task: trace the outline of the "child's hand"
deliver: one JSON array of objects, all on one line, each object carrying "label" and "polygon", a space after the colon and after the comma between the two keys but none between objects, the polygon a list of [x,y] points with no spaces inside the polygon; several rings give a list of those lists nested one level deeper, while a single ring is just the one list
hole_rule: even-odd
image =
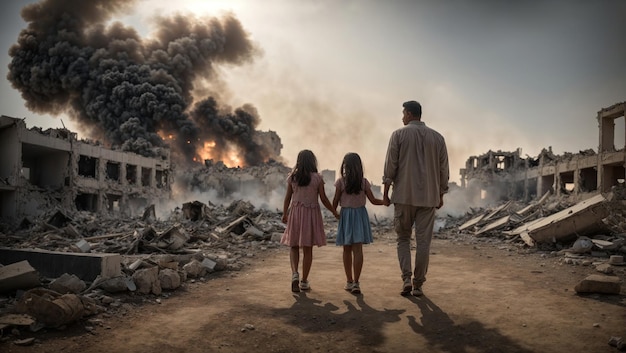
[{"label": "child's hand", "polygon": [[288,214],[284,213],[282,217],[282,222],[286,224],[288,219]]}]

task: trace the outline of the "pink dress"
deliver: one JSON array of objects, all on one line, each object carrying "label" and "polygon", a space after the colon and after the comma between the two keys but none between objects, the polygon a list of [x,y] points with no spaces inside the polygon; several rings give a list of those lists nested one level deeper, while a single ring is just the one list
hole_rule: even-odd
[{"label": "pink dress", "polygon": [[311,246],[315,245],[320,246],[326,245],[326,235],[325,233],[318,193],[319,185],[324,183],[321,174],[317,173],[311,173],[311,180],[308,186],[298,186],[297,182],[293,181],[288,176],[287,183],[291,183],[293,191],[286,229],[281,239],[281,244],[287,245],[291,247],[296,246]]}]

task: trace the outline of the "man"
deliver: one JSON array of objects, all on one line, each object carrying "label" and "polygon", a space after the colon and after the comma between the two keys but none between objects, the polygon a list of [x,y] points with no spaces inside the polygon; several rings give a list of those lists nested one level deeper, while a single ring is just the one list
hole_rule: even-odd
[{"label": "man", "polygon": [[[443,195],[448,191],[449,167],[447,150],[444,138],[436,131],[428,127],[421,120],[422,108],[419,102],[408,101],[403,104],[403,127],[393,132],[390,138],[385,162],[383,179],[384,189],[383,199],[386,205],[394,203],[394,225],[397,236],[397,253],[403,282],[401,295],[405,296],[409,294],[416,296],[423,295],[422,286],[426,279],[429,261],[429,254],[435,217],[435,211],[443,206]],[[411,234],[413,225],[415,227],[416,249],[414,271],[411,266]],[[389,189],[393,184],[393,193],[389,199]]]}]

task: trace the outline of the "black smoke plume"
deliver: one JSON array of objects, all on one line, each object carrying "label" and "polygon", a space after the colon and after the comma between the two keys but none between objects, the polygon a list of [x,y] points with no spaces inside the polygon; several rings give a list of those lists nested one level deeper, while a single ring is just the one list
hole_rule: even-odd
[{"label": "black smoke plume", "polygon": [[68,113],[89,137],[101,139],[114,147],[148,156],[158,156],[159,147],[171,146],[174,159],[179,162],[190,162],[197,157],[196,152],[208,138],[215,142],[214,150],[218,155],[228,146],[237,148],[244,165],[256,165],[274,156],[271,148],[259,143],[253,138],[260,120],[254,107],[246,105],[233,111],[219,104],[212,96],[195,103],[191,93],[197,78],[209,79],[217,77],[215,66],[224,64],[238,65],[250,62],[259,52],[238,20],[232,14],[219,18],[200,19],[178,15],[156,19],[156,32],[148,39],[141,38],[135,29],[116,22],[109,24],[113,16],[129,10],[133,2],[126,0],[45,0],[22,8],[22,16],[29,25],[21,31],[17,42],[8,50],[12,59],[7,77],[15,88],[20,91],[28,109],[40,113]]}]

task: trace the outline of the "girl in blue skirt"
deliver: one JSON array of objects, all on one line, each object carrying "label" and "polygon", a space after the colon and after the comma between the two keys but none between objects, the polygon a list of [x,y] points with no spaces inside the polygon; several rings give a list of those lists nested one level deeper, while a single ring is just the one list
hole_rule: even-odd
[{"label": "girl in blue skirt", "polygon": [[341,167],[341,176],[335,183],[335,193],[332,207],[336,210],[338,205],[341,206],[336,242],[336,246],[343,246],[343,263],[347,281],[344,289],[354,294],[361,294],[359,280],[363,264],[363,256],[362,245],[372,243],[373,239],[368,213],[366,209],[366,196],[373,205],[384,205],[384,200],[375,198],[371,190],[371,185],[364,175],[360,156],[355,153],[347,153],[344,157]]}]

